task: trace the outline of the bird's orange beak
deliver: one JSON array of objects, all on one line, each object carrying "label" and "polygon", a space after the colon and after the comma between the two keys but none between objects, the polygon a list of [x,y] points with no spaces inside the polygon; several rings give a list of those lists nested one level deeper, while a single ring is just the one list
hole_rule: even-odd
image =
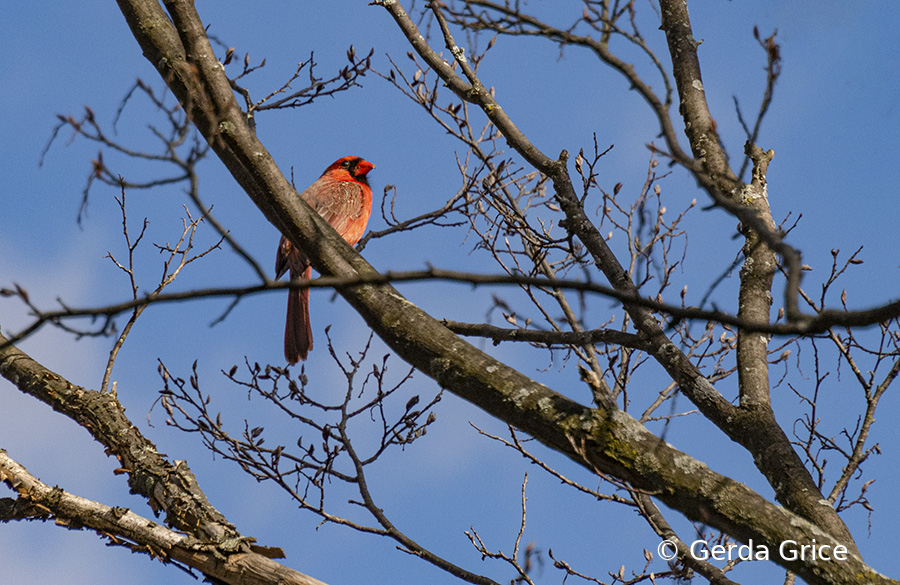
[{"label": "bird's orange beak", "polygon": [[365,160],[360,160],[356,165],[355,170],[355,174],[359,176],[364,176],[373,169],[374,169],[376,165],[372,163]]}]

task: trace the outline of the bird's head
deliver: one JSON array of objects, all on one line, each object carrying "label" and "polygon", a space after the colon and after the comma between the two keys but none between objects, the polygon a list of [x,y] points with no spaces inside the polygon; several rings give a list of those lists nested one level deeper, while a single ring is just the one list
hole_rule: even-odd
[{"label": "bird's head", "polygon": [[376,167],[374,164],[360,157],[354,156],[345,156],[331,164],[324,174],[337,173],[342,173],[346,172],[352,179],[366,183],[366,174]]}]

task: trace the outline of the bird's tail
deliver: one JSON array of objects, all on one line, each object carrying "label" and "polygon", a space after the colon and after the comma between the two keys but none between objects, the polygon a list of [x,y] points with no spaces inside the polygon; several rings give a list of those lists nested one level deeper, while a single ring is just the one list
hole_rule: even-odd
[{"label": "bird's tail", "polygon": [[[307,356],[313,345],[312,333],[309,312],[309,289],[289,290],[284,343],[284,354],[288,363],[295,364],[299,361],[306,360]],[[311,275],[311,269],[307,267],[301,278],[309,279]],[[291,277],[295,276],[292,272]]]}]

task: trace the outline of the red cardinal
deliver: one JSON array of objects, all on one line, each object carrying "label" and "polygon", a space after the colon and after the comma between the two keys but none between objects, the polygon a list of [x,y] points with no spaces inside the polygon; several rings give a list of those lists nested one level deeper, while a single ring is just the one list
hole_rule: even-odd
[{"label": "red cardinal", "polygon": [[[366,175],[376,166],[360,157],[346,156],[332,163],[317,180],[301,193],[301,197],[315,210],[353,247],[360,239],[364,232],[371,213],[372,193]],[[293,364],[306,359],[313,345],[309,313],[309,289],[289,291],[284,343],[284,354],[288,363]],[[305,253],[282,236],[278,248],[276,262],[276,280],[289,270],[291,279],[300,278],[309,279],[311,275],[310,263]]]}]

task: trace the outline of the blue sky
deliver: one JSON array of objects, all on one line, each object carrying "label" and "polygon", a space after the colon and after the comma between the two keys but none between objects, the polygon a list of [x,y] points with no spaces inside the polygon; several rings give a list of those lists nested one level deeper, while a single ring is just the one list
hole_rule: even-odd
[{"label": "blue sky", "polygon": [[[900,45],[895,41],[900,14],[890,2],[693,2],[691,6],[709,103],[727,146],[736,157],[743,143],[731,96],[735,94],[747,113],[756,111],[764,84],[764,55],[751,35],[754,24],[766,36],[777,27],[784,69],[758,143],[777,152],[769,173],[770,202],[777,218],[803,213],[789,241],[803,250],[810,291],[826,276],[835,247],[847,254],[862,245],[862,264],[843,282],[852,306],[863,307],[891,298],[898,288],[895,158],[900,150]],[[0,287],[19,282],[43,308],[62,298],[71,306],[93,306],[128,298],[127,281],[103,256],[124,253],[114,189],[96,186],[82,227],[74,220],[96,146],[61,133],[39,168],[38,162],[59,113],[79,116],[88,104],[107,129],[125,93],[138,77],[161,87],[112,2],[14,3],[5,8],[0,26],[1,132],[0,174],[5,188],[0,225]],[[183,376],[197,358],[204,388],[238,428],[244,418],[274,429],[284,423],[275,412],[227,383],[218,372],[244,360],[280,363],[284,295],[272,294],[244,300],[222,325],[208,327],[228,303],[217,301],[150,308],[135,328],[113,372],[129,416],[172,459],[188,461],[211,500],[244,534],[288,551],[287,564],[331,584],[376,581],[451,583],[454,579],[398,551],[390,541],[319,523],[272,486],[258,484],[204,451],[197,438],[166,429],[162,410],[146,415],[159,390],[158,359]],[[520,483],[529,471],[529,540],[593,575],[642,565],[641,548],[655,549],[657,539],[632,513],[559,488],[558,483],[473,431],[468,423],[502,434],[504,426],[449,394],[438,407],[438,423],[418,445],[390,455],[374,473],[381,504],[413,537],[473,571],[483,571],[501,582],[514,577],[508,568],[480,559],[463,534],[473,526],[493,549],[511,547],[518,525]],[[530,140],[550,155],[591,147],[594,132],[601,145],[616,145],[602,164],[601,185],[638,192],[657,128],[646,107],[621,79],[584,51],[527,39],[500,39],[481,68],[482,78]],[[292,167],[298,186],[310,183],[334,158],[356,153],[378,164],[370,176],[377,199],[386,184],[397,185],[399,215],[412,216],[438,206],[460,183],[452,153],[462,149],[388,83],[371,74],[360,88],[294,111],[267,113],[258,119],[260,137],[287,174]],[[266,3],[253,10],[240,3],[198,3],[211,34],[268,65],[250,80],[257,97],[280,85],[313,50],[323,78],[342,66],[350,43],[362,54],[374,47],[373,66],[387,73],[387,52],[404,67],[408,48],[384,9],[349,0],[341,3]],[[128,496],[125,481],[82,429],[4,383],[0,382],[0,412],[11,413],[0,427],[0,447],[45,481],[92,499],[150,514],[142,500]],[[0,526],[0,564],[12,581],[145,584],[193,582],[192,578],[124,550],[105,548],[97,537],[44,524]],[[900,575],[892,533],[899,512],[890,482],[898,463],[889,425],[898,411],[897,399],[885,397],[872,438],[884,448],[867,469],[878,480],[868,493],[876,509],[870,526],[858,510],[847,517],[869,564],[888,575]],[[266,267],[273,265],[278,233],[259,214],[216,159],[202,164],[201,194],[241,243]],[[419,269],[429,262],[436,266],[486,272],[492,266],[460,237],[425,231],[370,243],[365,257],[381,270]],[[20,347],[77,385],[98,388],[111,340],[81,339],[45,328]],[[719,212],[694,212],[689,220],[688,260],[681,278],[697,296],[736,254],[740,243],[728,237],[736,221]],[[306,368],[323,393],[342,386],[341,376],[323,349],[326,324],[344,352],[361,349],[369,332],[346,304],[314,291],[314,329],[318,345]],[[771,497],[748,458],[717,432],[697,422],[671,428],[666,440]],[[404,286],[400,291],[438,317],[479,322],[489,307],[489,292],[444,284]],[[127,194],[132,225],[149,218],[148,242],[171,242],[180,232],[180,205],[186,201],[181,186]],[[550,363],[544,354],[505,345],[487,349],[564,393],[578,395],[572,364]],[[227,250],[187,270],[175,289],[253,283],[253,273]],[[119,124],[119,139],[135,146],[158,149],[146,125],[154,119],[148,106],[132,100]],[[858,389],[834,373],[823,400],[834,417],[859,408]],[[662,185],[668,207],[681,210],[693,198],[706,202],[690,180],[678,171]],[[110,166],[134,180],[166,174],[167,170],[106,154]],[[28,322],[18,301],[0,298],[0,327],[9,334]],[[140,253],[143,287],[152,287],[162,260],[147,244]],[[784,386],[774,398],[789,426],[798,401]],[[431,397],[437,388],[419,373],[404,391]],[[593,486],[589,475],[549,453],[563,471]],[[547,559],[539,582],[556,584],[560,578]],[[655,49],[662,50],[665,42],[653,26],[642,27]],[[336,510],[353,515],[345,493],[335,491]],[[390,373],[397,379],[407,371],[394,356]],[[211,244],[215,237],[205,229],[197,245]],[[725,303],[736,284],[728,280],[722,288]],[[377,210],[369,227],[385,228]],[[545,14],[563,27],[569,19]]]}]

